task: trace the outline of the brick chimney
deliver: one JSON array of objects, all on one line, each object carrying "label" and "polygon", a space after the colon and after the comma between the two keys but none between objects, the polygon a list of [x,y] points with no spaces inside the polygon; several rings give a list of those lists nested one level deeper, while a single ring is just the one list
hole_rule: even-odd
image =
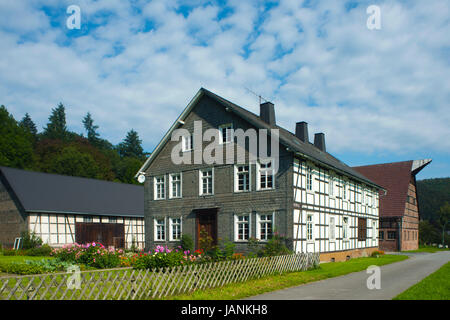
[{"label": "brick chimney", "polygon": [[296,125],[295,132],[295,136],[302,141],[308,143],[309,141],[308,129],[308,125],[307,122],[301,121],[303,122],[297,122]]},{"label": "brick chimney", "polygon": [[314,137],[314,143],[315,147],[316,147],[320,150],[324,152],[326,152],[325,140],[325,136],[324,133],[316,133]]},{"label": "brick chimney", "polygon": [[260,116],[261,120],[262,120],[270,125],[274,126],[276,124],[275,115],[274,104],[270,102],[266,102],[261,104],[260,105]]}]

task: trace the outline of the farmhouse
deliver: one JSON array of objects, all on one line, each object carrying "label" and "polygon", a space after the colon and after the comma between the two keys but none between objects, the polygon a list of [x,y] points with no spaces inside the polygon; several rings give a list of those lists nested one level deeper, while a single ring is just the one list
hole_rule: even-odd
[{"label": "farmhouse", "polygon": [[[250,239],[254,238],[263,245],[277,232],[287,238],[287,246],[296,252],[320,252],[322,261],[342,260],[357,256],[369,254],[378,247],[378,207],[380,186],[326,152],[325,135],[321,133],[314,134],[314,144],[309,141],[307,122],[297,122],[294,134],[276,125],[275,108],[271,102],[261,103],[259,116],[205,89],[201,88],[174,123],[136,175],[141,181],[145,181],[145,222],[146,248],[152,248],[156,245],[177,246],[182,234],[191,234],[197,248],[202,234],[207,234],[216,242],[228,240],[234,242],[238,252],[248,252]],[[196,127],[201,124],[202,133],[214,128],[219,133],[214,136],[218,148],[223,148],[223,161],[212,163],[202,162],[174,163],[174,153],[196,158],[206,147],[205,139],[196,139]],[[241,129],[245,132],[266,130],[270,136],[269,143],[271,152],[268,158],[251,161],[252,147],[250,139],[242,144],[235,139],[234,132]],[[229,149],[234,149],[233,156],[244,150],[245,160],[242,164],[229,156]],[[180,135],[178,129],[184,129],[184,134]],[[261,149],[261,138],[256,147]],[[276,148],[272,145],[276,141]]]},{"label": "farmhouse", "polygon": [[144,230],[143,207],[144,200],[143,187],[139,186],[91,179],[35,172],[5,167],[0,167],[0,243],[5,247],[12,247],[16,238],[20,237],[21,232],[27,230],[40,236],[44,242],[56,247],[72,243],[100,242],[106,246],[129,247],[134,243],[138,247],[144,248]]},{"label": "farmhouse", "polygon": [[416,186],[416,175],[433,160],[427,159],[424,160],[415,160],[391,163],[354,167],[354,169],[378,184],[384,187],[387,191],[386,196],[381,197],[380,204],[380,214],[379,245],[380,249],[387,251],[417,250],[419,246],[419,220],[420,216]]}]

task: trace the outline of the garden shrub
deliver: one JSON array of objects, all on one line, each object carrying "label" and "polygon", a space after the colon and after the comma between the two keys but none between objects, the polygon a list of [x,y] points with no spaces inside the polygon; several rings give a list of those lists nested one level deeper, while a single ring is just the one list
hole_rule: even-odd
[{"label": "garden shrub", "polygon": [[194,242],[192,238],[189,234],[183,234],[180,241],[180,245],[184,251],[193,251],[194,249]]},{"label": "garden shrub", "polygon": [[47,244],[42,245],[42,246],[29,249],[25,250],[24,255],[29,256],[50,256],[51,251],[52,253],[52,248]]},{"label": "garden shrub", "polygon": [[6,256],[15,256],[16,254],[16,250],[12,249],[7,249],[3,250],[3,255]]},{"label": "garden shrub", "polygon": [[30,249],[35,248],[42,245],[43,243],[42,239],[33,232],[25,231],[24,230],[21,234],[22,242],[22,249]]},{"label": "garden shrub", "polygon": [[103,269],[119,267],[122,263],[124,255],[123,250],[106,249],[102,244],[93,242],[83,245],[78,244],[65,246],[59,249],[52,249],[51,255],[62,261],[78,264],[83,264],[90,267]]},{"label": "garden shrub", "polygon": [[175,249],[170,249],[166,247],[157,246],[154,252],[142,253],[136,255],[135,260],[133,264],[133,269],[148,269],[157,271],[177,266],[186,265],[191,264],[197,262],[201,262],[204,257],[202,250],[197,250],[192,253],[188,250],[184,251],[181,246]]},{"label": "garden shrub", "polygon": [[292,254],[292,252],[286,245],[286,238],[282,236],[280,236],[276,231],[274,234],[268,241],[265,245],[259,252],[258,256],[274,256]]},{"label": "garden shrub", "polygon": [[[64,262],[57,260],[44,259],[42,260],[27,260],[20,262],[15,261],[11,262],[0,262],[0,271],[2,272],[22,275],[37,274],[48,273],[60,271],[65,271],[73,263]],[[83,267],[79,269],[84,269]]]},{"label": "garden shrub", "polygon": [[384,255],[384,251],[380,250],[376,250],[372,252],[371,257],[379,257],[380,255]]}]

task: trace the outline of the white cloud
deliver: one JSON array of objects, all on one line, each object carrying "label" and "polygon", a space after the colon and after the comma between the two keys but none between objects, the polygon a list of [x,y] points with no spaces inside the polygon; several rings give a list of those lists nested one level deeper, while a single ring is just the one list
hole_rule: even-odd
[{"label": "white cloud", "polygon": [[[84,23],[102,23],[97,27],[92,26],[88,33],[77,37],[62,26],[50,26],[51,18],[63,21],[67,16],[63,6],[55,1],[61,12],[59,17],[49,17],[36,0],[27,6],[22,0],[0,4],[0,94],[2,102],[19,119],[28,111],[41,128],[45,124],[51,108],[61,101],[67,105],[69,127],[82,132],[81,119],[87,111],[91,112],[103,135],[117,144],[131,127],[137,130],[149,151],[155,145],[199,88],[203,86],[253,111],[258,112],[257,98],[247,91],[247,87],[276,102],[277,122],[293,131],[296,121],[309,121],[312,131],[323,131],[327,136],[327,149],[333,152],[408,152],[426,148],[448,153],[450,141],[441,138],[450,136],[449,121],[450,82],[448,2],[436,1],[401,3],[394,1],[381,1],[382,30],[372,32],[366,28],[366,2],[347,12],[343,3],[335,1],[321,1],[311,8],[304,8],[301,1],[283,1],[266,12],[260,1],[232,1],[228,3],[228,15],[221,17],[223,7],[214,1],[206,6],[194,0],[186,5],[192,6],[189,11],[180,10],[180,2],[174,0],[130,3],[123,1],[79,1]],[[140,31],[149,21],[154,27],[145,32]]]}]

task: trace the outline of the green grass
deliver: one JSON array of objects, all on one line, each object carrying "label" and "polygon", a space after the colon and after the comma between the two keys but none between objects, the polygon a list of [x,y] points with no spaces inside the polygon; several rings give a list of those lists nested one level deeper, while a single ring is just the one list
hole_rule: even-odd
[{"label": "green grass", "polygon": [[440,251],[449,251],[450,249],[446,248],[441,248],[430,246],[419,246],[419,249],[415,250],[404,251],[402,252],[410,253],[423,252],[434,253]]},{"label": "green grass", "polygon": [[184,300],[228,300],[239,299],[264,293],[325,279],[365,270],[372,265],[380,266],[404,260],[409,257],[401,255],[384,255],[377,258],[368,257],[366,258],[358,258],[343,262],[327,263],[322,264],[317,269],[300,272],[295,272],[265,277],[260,279],[252,280],[241,283],[230,284],[223,287],[203,290],[199,290],[193,293],[166,297],[163,299]]},{"label": "green grass", "polygon": [[12,262],[23,262],[27,260],[41,260],[45,259],[47,260],[54,259],[53,257],[45,256],[0,256],[0,263],[3,262],[7,263]]},{"label": "green grass", "polygon": [[438,270],[427,277],[415,285],[411,287],[399,295],[394,298],[394,300],[450,300],[450,261],[444,265]]}]

